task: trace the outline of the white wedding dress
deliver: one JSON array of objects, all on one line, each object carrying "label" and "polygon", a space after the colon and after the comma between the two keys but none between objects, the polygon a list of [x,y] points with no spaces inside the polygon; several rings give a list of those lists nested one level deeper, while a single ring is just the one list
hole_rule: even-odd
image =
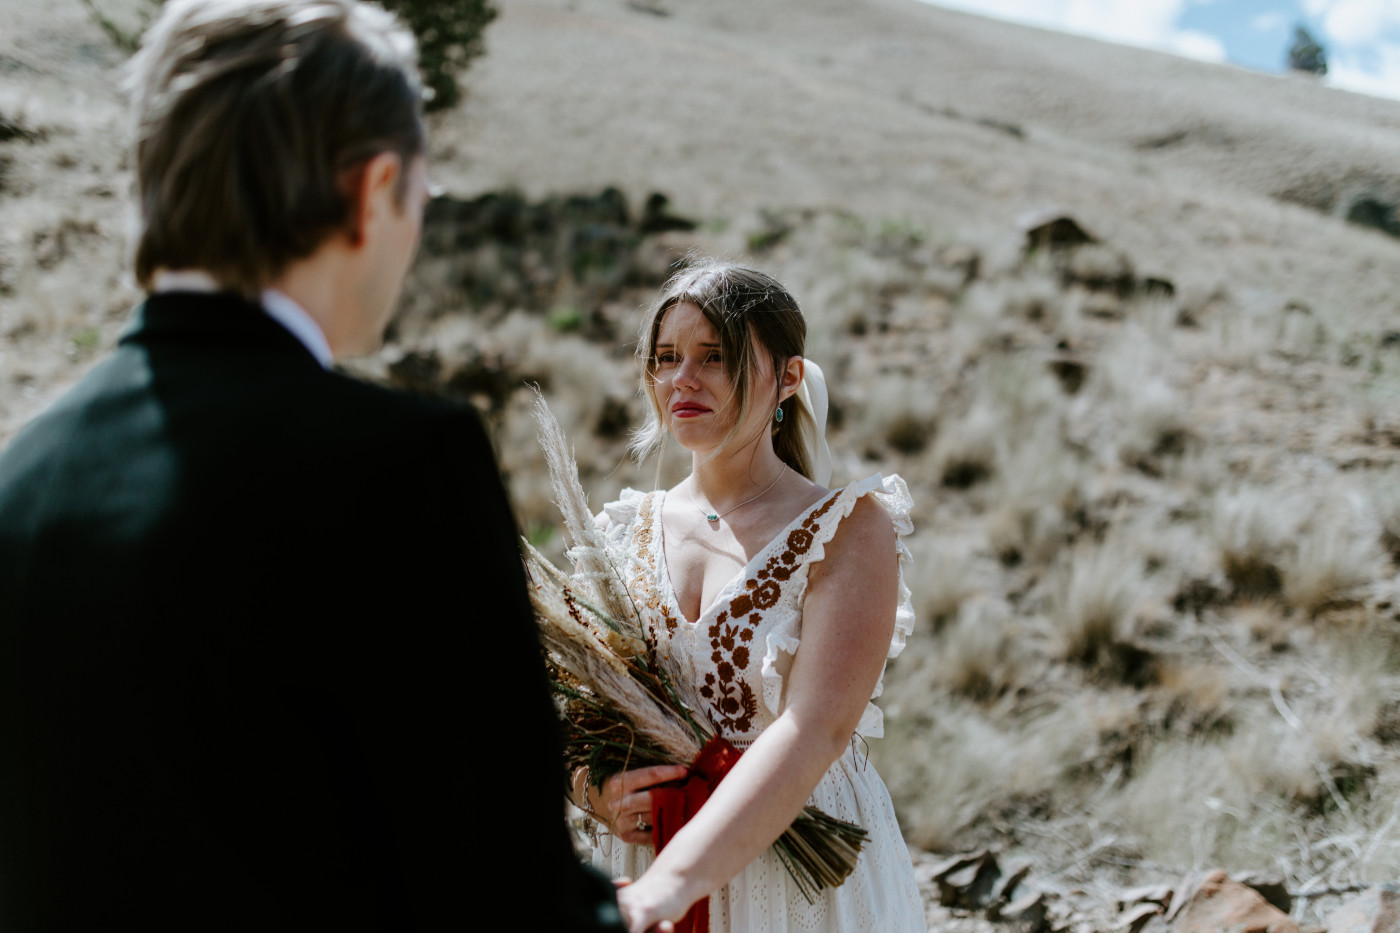
[{"label": "white wedding dress", "polygon": [[[656,611],[648,615],[662,620],[653,636],[693,679],[710,708],[703,710],[732,744],[745,749],[784,709],[784,679],[800,646],[803,602],[810,565],[823,557],[824,547],[861,496],[872,495],[886,509],[900,538],[911,531],[909,494],[902,478],[876,475],[828,495],[797,518],[751,559],[693,624],[685,621],[674,596],[664,560],[661,508],[665,493],[624,490],[620,500],[605,505],[610,543],[628,556],[622,572],[634,597]],[[886,788],[855,739],[852,746],[828,769],[808,801],[836,818],[857,823],[870,833],[854,872],[841,886],[824,890],[809,905],[771,848],[710,897],[711,932],[776,933],[795,930],[835,933],[925,931],[926,923],[912,868]],[[614,876],[639,877],[655,856],[651,847],[626,844],[603,833],[593,853],[594,865]],[[888,659],[900,654],[915,619],[904,578],[910,555],[901,539],[897,545],[900,568],[899,601]],[[859,740],[883,735],[882,712],[869,702],[857,728]],[[882,691],[878,682],[871,699]]]}]

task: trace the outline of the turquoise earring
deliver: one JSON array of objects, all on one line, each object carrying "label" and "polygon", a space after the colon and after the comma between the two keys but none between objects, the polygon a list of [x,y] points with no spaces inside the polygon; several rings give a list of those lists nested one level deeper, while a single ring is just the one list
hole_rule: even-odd
[{"label": "turquoise earring", "polygon": [[774,418],[775,422],[780,423],[784,420],[784,412],[780,405],[775,412]]}]

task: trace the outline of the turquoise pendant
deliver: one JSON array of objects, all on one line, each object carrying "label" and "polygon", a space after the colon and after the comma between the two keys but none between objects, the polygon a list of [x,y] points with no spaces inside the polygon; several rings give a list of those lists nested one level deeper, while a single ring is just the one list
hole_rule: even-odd
[{"label": "turquoise pendant", "polygon": [[706,515],[706,520],[709,522],[717,522],[720,516],[716,514],[710,513]]}]

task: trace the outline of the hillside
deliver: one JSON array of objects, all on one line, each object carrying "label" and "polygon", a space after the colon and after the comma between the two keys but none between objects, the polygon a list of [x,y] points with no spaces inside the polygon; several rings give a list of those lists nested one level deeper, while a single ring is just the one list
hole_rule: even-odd
[{"label": "hillside", "polygon": [[[1272,77],[956,14],[910,0],[502,1],[464,104],[432,125],[432,172],[451,194],[433,206],[408,294],[383,353],[352,365],[360,375],[479,404],[491,423],[524,531],[557,556],[560,547],[524,385],[539,382],[572,438],[596,505],[622,488],[678,479],[683,457],[637,466],[625,461],[626,427],[640,416],[630,344],[639,308],[688,249],[745,259],[777,275],[802,301],[811,325],[809,352],[831,375],[836,483],[879,471],[902,473],[914,493],[917,631],[886,677],[887,738],[868,743],[936,900],[931,854],[985,847],[1034,866],[1025,884],[1111,922],[1121,887],[1212,867],[1273,872],[1295,896],[1294,916],[1318,922],[1347,889],[1400,874],[1400,377],[1400,240],[1380,231],[1400,200],[1400,104],[1329,89],[1301,77]],[[127,174],[116,52],[77,4],[13,0],[0,56],[0,444],[111,346],[137,296],[123,275]],[[1039,219],[1071,217],[1092,242],[1048,244],[1027,237]],[[930,906],[941,922],[979,930],[978,911]]]}]

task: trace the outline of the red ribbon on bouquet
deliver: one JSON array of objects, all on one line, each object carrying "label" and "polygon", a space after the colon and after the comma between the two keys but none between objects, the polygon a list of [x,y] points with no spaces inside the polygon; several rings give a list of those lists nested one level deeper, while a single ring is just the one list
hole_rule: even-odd
[{"label": "red ribbon on bouquet", "polygon": [[[739,760],[742,752],[723,738],[716,736],[707,742],[691,766],[691,774],[684,780],[656,786],[651,789],[651,821],[654,847],[658,853],[700,809],[713,791]],[[695,903],[675,927],[676,933],[706,933],[709,929],[708,896]]]}]

